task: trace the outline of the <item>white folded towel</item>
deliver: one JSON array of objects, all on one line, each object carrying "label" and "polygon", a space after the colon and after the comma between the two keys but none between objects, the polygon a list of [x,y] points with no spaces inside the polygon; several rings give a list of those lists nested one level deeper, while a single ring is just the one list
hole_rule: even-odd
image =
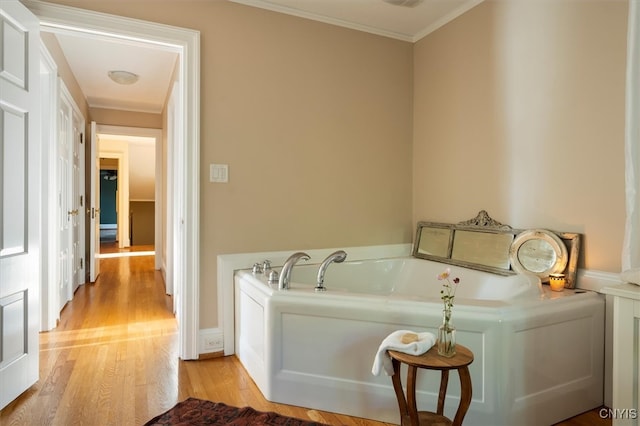
[{"label": "white folded towel", "polygon": [[[428,351],[436,342],[436,338],[434,334],[429,332],[417,333],[407,330],[399,330],[392,333],[383,340],[380,345],[375,357],[372,369],[372,374],[378,376],[383,368],[388,377],[394,374],[391,359],[386,350],[392,350],[413,355],[420,355]],[[416,334],[419,340],[408,343],[402,343],[402,336],[408,333]]]},{"label": "white folded towel", "polygon": [[640,268],[634,268],[623,271],[621,274],[621,277],[622,281],[628,282],[633,284],[640,285]]}]

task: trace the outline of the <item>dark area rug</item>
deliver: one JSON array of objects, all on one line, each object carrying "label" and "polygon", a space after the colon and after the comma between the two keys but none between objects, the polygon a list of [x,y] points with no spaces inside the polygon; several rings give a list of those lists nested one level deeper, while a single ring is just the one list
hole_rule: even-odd
[{"label": "dark area rug", "polygon": [[273,412],[260,412],[250,407],[238,408],[219,403],[193,398],[188,398],[164,413],[147,422],[144,426],[184,426],[207,425],[232,425],[237,426],[254,425],[259,426],[263,425],[292,426],[326,426],[320,423],[283,416]]}]

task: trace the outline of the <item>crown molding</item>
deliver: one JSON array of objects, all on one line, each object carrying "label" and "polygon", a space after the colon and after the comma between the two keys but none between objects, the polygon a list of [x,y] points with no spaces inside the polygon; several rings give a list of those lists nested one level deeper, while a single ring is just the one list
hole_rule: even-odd
[{"label": "crown molding", "polygon": [[339,19],[288,7],[260,0],[229,0],[231,2],[294,16],[347,28],[382,36],[409,42],[413,42],[414,37],[411,35],[382,29]]},{"label": "crown molding", "polygon": [[485,0],[469,0],[465,2],[458,8],[414,34],[392,31],[340,19],[306,11],[261,0],[229,0],[231,2],[303,18],[373,34],[404,41],[414,43],[448,23],[484,1]]}]

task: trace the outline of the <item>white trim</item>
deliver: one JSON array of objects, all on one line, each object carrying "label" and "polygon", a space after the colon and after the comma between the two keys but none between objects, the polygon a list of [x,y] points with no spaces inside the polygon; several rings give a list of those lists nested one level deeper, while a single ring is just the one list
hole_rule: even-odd
[{"label": "white trim", "polygon": [[165,218],[165,213],[163,207],[163,203],[165,187],[163,183],[165,178],[163,175],[163,166],[164,162],[163,151],[163,147],[166,143],[161,132],[160,137],[155,139],[155,170],[154,203],[154,247],[155,251],[154,268],[159,271],[163,262],[164,250],[163,252],[164,242],[162,228]]},{"label": "white trim", "polygon": [[625,107],[625,210],[626,214],[624,238],[621,256],[621,266],[623,271],[640,269],[640,116],[640,1],[630,0],[628,13],[627,40],[626,86]]},{"label": "white trim", "polygon": [[46,32],[53,32],[77,36],[78,32],[104,40],[113,41],[113,39],[132,45],[143,46],[155,45],[170,51],[179,52],[191,42],[195,34],[199,40],[199,32],[194,30],[126,17],[114,15],[68,6],[54,4],[36,0],[21,0],[40,20],[42,26],[46,27]]},{"label": "white trim", "polygon": [[604,405],[608,407],[613,407],[613,382],[616,376],[613,370],[614,345],[613,341],[614,329],[614,318],[615,310],[612,289],[624,285],[619,273],[613,273],[598,271],[578,271],[578,287],[584,289],[594,290],[606,295],[605,314],[605,341],[604,350],[605,354],[604,361]]},{"label": "white trim", "polygon": [[456,9],[425,28],[414,35],[412,41],[416,42],[450,22],[478,5],[485,0],[469,0]]},{"label": "white trim", "polygon": [[182,112],[183,127],[179,143],[184,144],[183,175],[175,177],[184,191],[177,196],[183,197],[184,202],[176,204],[183,207],[176,216],[176,221],[184,223],[183,239],[175,241],[183,246],[179,248],[182,254],[181,276],[176,276],[176,281],[185,287],[181,300],[184,317],[179,322],[179,356],[183,359],[196,359],[198,355],[199,301],[200,270],[199,231],[199,190],[200,108],[200,35],[198,31],[156,23],[31,0],[22,0],[23,4],[29,8],[41,21],[41,27],[53,32],[78,31],[92,36],[114,38],[131,43],[151,44],[180,53],[180,87],[184,101]]},{"label": "white trim", "polygon": [[[230,355],[235,353],[234,308],[234,273],[238,270],[251,268],[254,263],[261,263],[266,259],[270,260],[273,267],[280,267],[293,252],[299,250],[287,251],[219,255],[217,261],[218,321],[218,326],[222,327],[224,336],[224,355]],[[348,261],[358,260],[410,256],[412,244],[396,244],[388,245],[340,248],[348,252]],[[324,258],[337,249],[335,247],[325,249],[318,249],[302,250],[311,256],[310,264],[321,263]]]},{"label": "white trim", "polygon": [[42,264],[41,283],[41,291],[42,297],[40,331],[48,331],[56,327],[60,312],[59,305],[59,293],[57,288],[58,266],[58,232],[56,179],[52,179],[51,176],[56,176],[57,158],[56,152],[57,148],[56,137],[57,133],[58,89],[57,66],[55,62],[42,41],[40,41],[40,75],[41,81],[40,88],[41,104],[46,107],[42,108],[41,118],[43,125],[41,129],[42,176],[43,182],[42,211],[47,213],[42,215],[42,236],[43,240],[41,260]]},{"label": "white trim", "polygon": [[604,288],[613,285],[619,284],[623,282],[620,277],[620,274],[594,270],[578,270],[577,275],[577,288],[587,290],[596,291],[602,293]]},{"label": "white trim", "polygon": [[414,37],[409,34],[392,31],[356,23],[311,12],[301,10],[286,6],[272,3],[260,0],[229,0],[232,2],[280,13],[320,22],[360,31],[382,36],[404,41],[412,42]]},{"label": "white trim", "polygon": [[455,10],[444,16],[432,24],[414,34],[409,34],[370,26],[323,15],[261,0],[229,0],[232,2],[285,14],[351,29],[409,42],[416,42],[484,1],[485,0],[468,0]]},{"label": "white trim", "polygon": [[166,127],[165,131],[166,137],[166,184],[165,193],[166,199],[164,202],[167,207],[166,212],[165,232],[166,238],[165,245],[166,249],[165,256],[163,256],[164,265],[163,273],[166,293],[173,296],[173,303],[172,312],[177,313],[180,295],[179,290],[174,284],[174,272],[175,258],[171,254],[175,245],[174,226],[176,214],[176,204],[174,201],[174,193],[176,189],[174,182],[174,176],[177,172],[172,165],[176,160],[174,152],[177,148],[174,142],[176,139],[176,128],[181,126],[177,114],[181,107],[179,101],[179,90],[178,83],[175,81],[169,91],[166,108]]}]

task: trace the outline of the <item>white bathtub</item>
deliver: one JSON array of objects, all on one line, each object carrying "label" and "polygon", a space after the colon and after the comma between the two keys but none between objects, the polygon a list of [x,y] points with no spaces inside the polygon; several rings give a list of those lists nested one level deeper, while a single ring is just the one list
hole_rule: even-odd
[{"label": "white bathtub", "polygon": [[[374,356],[382,339],[394,330],[435,331],[441,321],[442,303],[439,293],[443,283],[435,278],[447,265],[414,258],[398,258],[370,261],[348,262],[330,265],[325,277],[326,293],[313,291],[318,265],[298,265],[293,268],[291,290],[279,291],[277,285],[269,285],[263,275],[240,270],[235,275],[236,354],[268,400],[389,422],[399,423],[398,408],[390,377],[370,374]],[[597,293],[566,290],[561,293],[551,292],[546,285],[542,296],[536,278],[521,276],[506,277],[451,266],[452,276],[462,279],[456,294],[453,316],[458,342],[473,350],[475,359],[470,368],[474,396],[464,424],[472,425],[549,425],[601,405],[603,401],[604,298]],[[440,374],[422,370],[418,377],[418,409],[435,411]],[[445,412],[452,419],[459,400],[459,382],[454,372],[449,382]]]}]

